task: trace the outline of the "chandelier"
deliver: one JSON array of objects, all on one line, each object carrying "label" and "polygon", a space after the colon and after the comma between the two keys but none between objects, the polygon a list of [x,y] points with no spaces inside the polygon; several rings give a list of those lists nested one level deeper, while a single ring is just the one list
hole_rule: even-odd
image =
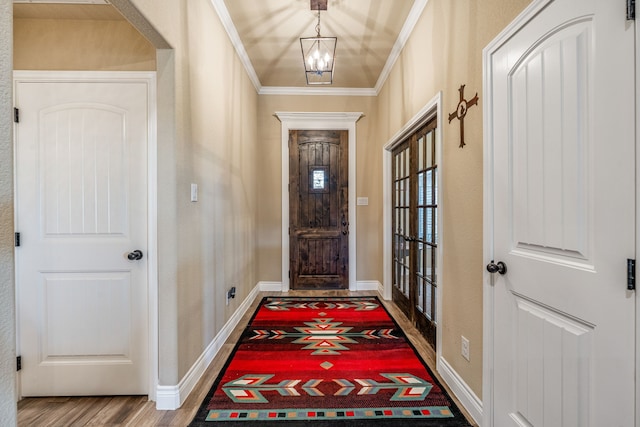
[{"label": "chandelier", "polygon": [[318,10],[316,30],[316,37],[300,38],[302,52],[305,70],[307,85],[325,85],[332,84],[335,61],[335,52],[337,41],[337,37],[322,37],[320,31],[320,10],[327,10],[327,0],[311,0],[311,10]]}]

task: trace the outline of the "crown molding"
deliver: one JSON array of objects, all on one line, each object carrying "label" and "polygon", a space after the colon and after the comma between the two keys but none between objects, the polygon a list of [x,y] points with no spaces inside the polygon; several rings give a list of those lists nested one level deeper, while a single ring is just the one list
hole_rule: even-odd
[{"label": "crown molding", "polygon": [[266,86],[268,87],[263,87],[258,91],[259,95],[315,95],[338,96],[377,96],[377,92],[372,88],[352,88],[330,87],[288,87]]},{"label": "crown molding", "polygon": [[387,79],[394,65],[401,53],[426,6],[429,0],[415,0],[411,10],[403,27],[398,36],[395,43],[375,86],[376,95],[379,93]]},{"label": "crown molding", "polygon": [[235,26],[226,7],[223,0],[210,0],[222,23],[247,73],[257,92],[259,93],[262,87],[262,86],[249,57],[246,51]]}]

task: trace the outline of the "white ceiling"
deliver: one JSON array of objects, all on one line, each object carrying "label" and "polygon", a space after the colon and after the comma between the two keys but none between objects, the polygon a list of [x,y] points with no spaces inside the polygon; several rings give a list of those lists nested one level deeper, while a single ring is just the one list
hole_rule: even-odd
[{"label": "white ceiling", "polygon": [[[336,61],[333,86],[307,86],[299,38],[314,36],[318,12],[310,10],[310,0],[209,0],[213,4],[238,52],[251,79],[260,93],[336,93],[368,95],[377,94],[424,7],[427,0],[328,0],[328,11],[321,11],[321,36],[338,37],[336,51]],[[111,6],[86,4],[105,0],[68,0],[63,2],[73,4],[35,4],[38,0],[19,0],[20,4],[14,4],[14,13],[17,18],[101,19],[117,19]]]}]

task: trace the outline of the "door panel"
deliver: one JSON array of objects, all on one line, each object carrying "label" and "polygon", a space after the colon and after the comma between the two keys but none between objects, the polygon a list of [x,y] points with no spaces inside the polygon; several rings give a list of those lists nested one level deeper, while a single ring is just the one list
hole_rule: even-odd
[{"label": "door panel", "polygon": [[494,277],[493,350],[494,426],[623,426],[634,425],[635,391],[635,295],[626,290],[626,259],[635,257],[634,29],[616,3],[590,0],[554,0],[527,24],[512,36],[491,56],[492,109],[490,127],[493,169],[488,173],[494,189],[491,228],[495,260],[507,263],[507,274]]},{"label": "door panel", "polygon": [[290,257],[291,289],[316,289],[329,288],[348,289],[348,135],[347,131],[291,130],[289,139],[290,163]]},{"label": "door panel", "polygon": [[82,82],[21,82],[16,87],[16,100],[21,112],[21,122],[16,126],[17,228],[21,234],[21,246],[16,250],[20,349],[23,361],[21,375],[23,396],[148,394],[148,325],[146,256],[139,260],[128,260],[127,254],[137,248],[146,253],[147,231],[147,178],[146,159],[148,119],[146,82],[128,83]]}]

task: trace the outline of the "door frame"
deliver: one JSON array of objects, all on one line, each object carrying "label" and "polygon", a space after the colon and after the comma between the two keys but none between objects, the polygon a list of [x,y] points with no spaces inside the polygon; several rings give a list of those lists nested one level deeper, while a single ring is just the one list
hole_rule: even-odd
[{"label": "door frame", "polygon": [[348,130],[348,170],[349,250],[349,291],[357,291],[356,274],[356,234],[357,230],[356,223],[356,123],[364,114],[360,112],[275,112],[274,115],[280,120],[282,129],[281,136],[282,162],[281,171],[282,195],[282,280],[281,291],[287,293],[290,289],[290,282],[288,273],[290,269],[289,216],[289,130]]},{"label": "door frame", "polygon": [[[147,84],[147,110],[148,114],[147,133],[148,137],[147,146],[147,251],[147,301],[148,355],[148,378],[147,391],[149,400],[155,401],[158,381],[158,270],[157,245],[157,88],[155,71],[44,71],[30,71],[16,70],[13,74],[13,83],[14,103],[17,86],[21,82],[62,83],[76,82],[105,83],[118,83],[133,82]],[[16,349],[20,352],[19,317],[17,312],[19,309],[19,293],[16,291]],[[16,376],[18,398],[21,398],[21,386],[20,371]],[[14,197],[16,202],[13,210],[17,209],[17,201],[19,196],[16,192]],[[17,265],[19,254],[16,250],[14,265]],[[15,275],[16,288],[18,285],[18,272],[16,268]],[[14,176],[17,168],[14,156]],[[15,224],[17,228],[17,212],[13,212],[16,217]],[[15,150],[16,139],[14,133],[14,154]],[[14,179],[14,194],[16,187],[16,183]]]},{"label": "door frame", "polygon": [[[484,112],[483,127],[483,256],[485,264],[494,259],[493,222],[493,205],[494,191],[490,181],[490,172],[493,167],[492,156],[493,148],[492,141],[493,129],[491,125],[493,121],[492,111],[493,101],[491,90],[491,57],[504,43],[522,28],[553,0],[533,0],[531,4],[527,7],[483,49],[483,108]],[[493,364],[494,346],[493,314],[494,308],[494,290],[492,279],[492,275],[483,269],[483,398],[482,410],[483,414],[483,426],[490,427],[494,425],[494,403],[493,399],[494,385],[492,374],[494,368]],[[635,92],[636,106],[640,105],[640,93],[638,89],[640,85],[640,34],[636,30],[635,37],[636,65],[635,70]],[[636,194],[635,247],[636,257],[640,250],[640,236],[637,229],[640,224],[640,177],[636,172]],[[636,377],[640,369],[640,332],[640,316],[636,316]],[[640,394],[640,381],[636,378],[636,413],[635,426],[640,427],[640,402],[637,398]],[[636,171],[640,169],[640,154],[636,148]],[[640,313],[640,299],[636,292],[636,313]],[[640,118],[640,108],[636,108],[636,131]],[[635,147],[640,146],[640,135],[636,132]],[[625,13],[621,7],[620,13]]]},{"label": "door frame", "polygon": [[440,372],[442,356],[442,290],[445,279],[443,272],[443,243],[442,238],[443,234],[444,212],[443,208],[444,182],[442,175],[443,165],[443,148],[442,143],[444,130],[442,105],[443,93],[440,91],[383,146],[383,174],[382,178],[383,196],[383,296],[384,300],[392,300],[393,279],[392,274],[392,264],[393,260],[392,247],[393,226],[392,221],[392,195],[393,191],[392,174],[393,149],[408,137],[436,116],[436,126],[437,130],[435,139],[438,189],[437,211],[439,240],[436,253],[438,270],[438,285],[436,289],[436,347],[436,371]]}]

